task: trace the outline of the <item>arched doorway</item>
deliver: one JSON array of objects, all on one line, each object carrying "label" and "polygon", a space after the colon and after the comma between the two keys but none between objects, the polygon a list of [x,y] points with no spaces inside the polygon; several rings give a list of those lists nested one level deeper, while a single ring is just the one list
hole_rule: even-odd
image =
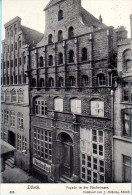
[{"label": "arched doorway", "polygon": [[62,158],[60,169],[61,175],[64,175],[70,178],[72,176],[73,172],[73,143],[72,139],[68,134],[63,132],[64,133],[60,133],[58,136],[58,140],[61,144],[61,160]]}]

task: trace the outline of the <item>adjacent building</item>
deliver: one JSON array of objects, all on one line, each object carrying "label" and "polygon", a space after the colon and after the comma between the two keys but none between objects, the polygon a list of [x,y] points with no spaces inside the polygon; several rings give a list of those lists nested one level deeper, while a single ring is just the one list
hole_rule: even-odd
[{"label": "adjacent building", "polygon": [[2,52],[1,75],[1,135],[2,139],[10,144],[16,148],[14,156],[15,164],[20,167],[29,172],[29,162],[30,158],[29,143],[30,118],[29,99],[29,82],[27,76],[28,65],[29,55],[29,48],[33,46],[36,42],[41,40],[42,34],[38,32],[21,25],[21,18],[17,17],[5,24],[5,39],[2,43]]},{"label": "adjacent building", "polygon": [[[132,39],[122,39],[118,41],[117,68],[118,76],[117,80],[117,84],[116,88],[114,92],[114,126],[113,147],[113,153],[114,163],[113,161],[114,169],[113,175],[114,177],[114,182],[119,182],[119,183],[123,182],[127,182],[131,183],[131,149],[132,139],[131,141],[132,131]],[[131,16],[131,28],[132,26],[132,14]]]}]

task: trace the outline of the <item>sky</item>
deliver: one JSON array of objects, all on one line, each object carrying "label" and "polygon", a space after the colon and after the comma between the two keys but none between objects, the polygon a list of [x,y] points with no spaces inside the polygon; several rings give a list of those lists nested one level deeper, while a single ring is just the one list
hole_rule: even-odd
[{"label": "sky", "polygon": [[[45,14],[43,10],[50,0],[2,0],[2,40],[5,37],[4,24],[15,17],[18,16],[22,19],[22,25],[23,25],[36,30],[40,32],[44,33],[45,25]],[[82,0],[82,6],[89,12],[97,18],[99,18],[99,15],[101,15],[103,19],[103,23],[104,23],[109,26],[113,26],[116,28],[120,26],[125,26],[128,31],[128,37],[130,37],[130,14],[132,14],[132,0]]]}]

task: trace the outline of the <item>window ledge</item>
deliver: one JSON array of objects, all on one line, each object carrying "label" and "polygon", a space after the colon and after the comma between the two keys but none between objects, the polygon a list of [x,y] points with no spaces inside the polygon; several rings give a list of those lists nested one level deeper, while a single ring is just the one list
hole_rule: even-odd
[{"label": "window ledge", "polygon": [[46,115],[38,115],[40,114],[37,115],[33,114],[35,115],[31,115],[34,116],[42,118],[48,118],[48,116]]},{"label": "window ledge", "polygon": [[132,105],[132,103],[131,102],[123,101],[119,103],[121,104],[125,104]]},{"label": "window ledge", "polygon": [[121,136],[123,137],[114,135],[113,138],[116,139],[127,142],[132,142],[132,138],[131,137]]}]

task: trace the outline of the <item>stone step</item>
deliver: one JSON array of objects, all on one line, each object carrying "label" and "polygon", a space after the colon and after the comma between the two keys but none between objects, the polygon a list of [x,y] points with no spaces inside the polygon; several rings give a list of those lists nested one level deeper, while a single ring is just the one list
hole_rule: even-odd
[{"label": "stone step", "polygon": [[71,182],[73,181],[72,178],[67,177],[66,175],[62,175],[61,177]]},{"label": "stone step", "polygon": [[16,165],[14,165],[10,162],[7,160],[6,159],[5,164],[6,164],[12,168],[16,167],[14,166]]},{"label": "stone step", "polygon": [[14,157],[10,157],[11,160],[14,161],[15,161]]},{"label": "stone step", "polygon": [[59,179],[58,183],[71,183],[72,182],[71,178],[69,178],[65,176],[63,177],[62,175]]},{"label": "stone step", "polygon": [[10,159],[12,158],[8,159],[8,163],[9,162],[13,165],[15,165],[14,159]]}]

